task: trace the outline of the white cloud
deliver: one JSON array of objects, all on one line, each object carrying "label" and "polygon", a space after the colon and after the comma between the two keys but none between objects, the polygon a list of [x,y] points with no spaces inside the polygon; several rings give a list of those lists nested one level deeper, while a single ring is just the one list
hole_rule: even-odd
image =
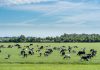
[{"label": "white cloud", "polygon": [[71,16],[64,16],[58,21],[56,23],[57,26],[71,26],[69,25],[74,26],[86,26],[84,27],[89,26],[91,26],[89,27],[94,26],[95,27],[96,25],[96,27],[100,26],[99,23],[100,25],[100,19],[98,18],[100,18],[99,14],[100,16],[100,11],[96,12],[92,12],[84,13],[84,12],[80,14]]},{"label": "white cloud", "polygon": [[[22,5],[23,4],[41,3],[41,2],[48,2],[48,1],[53,1],[53,0],[0,0],[0,5],[3,6],[7,5],[8,7],[9,5]],[[55,0],[54,1],[55,1]]]},{"label": "white cloud", "polygon": [[[62,25],[66,24],[64,25],[68,24],[66,25],[71,24],[72,26],[72,24],[76,25],[77,23],[77,25],[84,24],[88,22],[93,21],[94,23],[98,21],[100,22],[99,20],[100,16],[99,17],[100,13],[100,6],[99,5],[95,5],[83,3],[74,3],[68,2],[60,1],[56,3],[51,5],[30,5],[26,6],[28,5],[24,6],[15,6],[14,9],[23,10],[33,10],[46,12],[46,13],[39,17],[35,19],[31,19],[23,22],[21,23],[30,23],[36,21],[37,21],[45,16],[46,18],[46,16],[50,16],[53,15],[58,14],[58,16],[54,16],[55,18],[59,17],[60,19],[58,21],[54,22],[54,24],[58,25]],[[65,15],[61,16],[61,14],[62,14],[65,13],[71,16],[67,16]],[[73,13],[68,13],[68,12],[72,12]],[[76,14],[77,11],[78,14]],[[96,12],[97,11],[99,12]],[[62,24],[63,23],[65,24]]]},{"label": "white cloud", "polygon": [[[2,2],[4,1],[8,3],[13,4],[26,4],[26,3],[29,5],[17,5],[8,7],[8,8],[16,10],[36,11],[45,12],[45,14],[41,15],[40,16],[40,17],[33,19],[26,20],[20,23],[23,24],[27,24],[35,21],[35,22],[42,18],[47,16],[51,16],[52,19],[52,15],[58,14],[57,15],[59,16],[54,16],[55,18],[59,17],[60,19],[57,21],[53,23],[56,25],[63,25],[64,27],[64,23],[66,25],[70,24],[73,25],[71,24],[77,25],[75,24],[80,25],[87,23],[91,21],[92,22],[93,20],[93,23],[97,23],[97,21],[100,22],[99,17],[100,19],[100,5],[93,4],[80,2],[77,3],[60,0],[8,0],[10,2],[7,2],[7,0],[6,1],[4,0],[2,0]],[[45,4],[47,5],[43,4],[42,5],[40,4],[30,4],[33,3],[47,2],[48,1],[59,1],[52,4]],[[67,16],[65,15],[61,16],[62,13],[65,13],[70,16]],[[99,12],[94,12],[97,10]],[[68,12],[72,12],[73,13],[68,13]],[[78,14],[75,13],[77,12]],[[42,25],[42,22],[41,23]]]},{"label": "white cloud", "polygon": [[[20,6],[19,4],[18,6],[13,6],[13,7],[12,6],[9,8],[18,9],[18,10],[31,10],[31,11],[33,10],[34,11],[34,10],[37,10],[37,11],[42,10],[42,11],[48,11],[49,9],[50,11],[55,11],[55,10],[58,10],[58,11],[62,9],[69,9],[69,8],[74,8],[80,6],[80,3],[71,3],[71,2],[59,1],[52,4],[48,4],[46,5],[44,4],[44,5],[40,5],[39,4],[37,5],[36,4],[34,5],[34,4],[31,4],[31,5],[22,5]],[[58,9],[59,9],[59,10]]]}]

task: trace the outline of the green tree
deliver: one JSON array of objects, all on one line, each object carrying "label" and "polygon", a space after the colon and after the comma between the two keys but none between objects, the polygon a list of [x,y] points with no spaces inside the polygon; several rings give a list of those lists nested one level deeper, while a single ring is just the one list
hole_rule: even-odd
[{"label": "green tree", "polygon": [[26,42],[26,37],[23,35],[22,35],[18,38],[18,42]]}]

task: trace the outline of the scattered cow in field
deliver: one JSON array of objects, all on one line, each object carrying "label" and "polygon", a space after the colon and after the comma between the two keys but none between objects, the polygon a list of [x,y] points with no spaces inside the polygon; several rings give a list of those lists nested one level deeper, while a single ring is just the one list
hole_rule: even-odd
[{"label": "scattered cow in field", "polygon": [[33,46],[33,44],[30,44],[30,46]]},{"label": "scattered cow in field", "polygon": [[43,49],[45,47],[43,46],[42,46],[38,49]]},{"label": "scattered cow in field", "polygon": [[83,55],[87,52],[83,51],[79,51],[77,54],[77,55],[81,56],[79,55]]},{"label": "scattered cow in field", "polygon": [[49,51],[45,51],[44,56],[48,56],[50,52]]},{"label": "scattered cow in field", "polygon": [[25,49],[22,49],[21,52],[20,52],[23,57],[23,58],[27,57],[27,52],[26,54]]},{"label": "scattered cow in field", "polygon": [[32,49],[29,49],[28,53],[29,55],[33,55],[34,54],[33,49],[35,48],[30,48]]},{"label": "scattered cow in field", "polygon": [[26,46],[26,48],[30,48],[30,46]]},{"label": "scattered cow in field", "polygon": [[17,49],[20,49],[22,47],[18,44],[14,45],[19,48]]},{"label": "scattered cow in field", "polygon": [[3,46],[5,45],[1,45],[0,48],[7,48]]},{"label": "scattered cow in field", "polygon": [[53,52],[53,50],[51,49],[47,49],[44,54],[44,56],[47,56]]},{"label": "scattered cow in field", "polygon": [[60,52],[60,53],[65,52],[65,49],[61,49]]},{"label": "scattered cow in field", "polygon": [[57,47],[53,47],[54,50],[57,50]]},{"label": "scattered cow in field", "polygon": [[12,45],[8,45],[7,49],[8,48],[12,48],[14,46]]},{"label": "scattered cow in field", "polygon": [[65,51],[62,51],[61,54],[63,57],[65,55]]},{"label": "scattered cow in field", "polygon": [[40,58],[42,55],[42,51],[40,51],[42,50],[38,51],[39,55]]},{"label": "scattered cow in field", "polygon": [[87,61],[92,58],[92,54],[85,54],[87,55],[83,55],[81,58],[81,61],[82,59]]},{"label": "scattered cow in field", "polygon": [[[96,50],[92,49],[90,49],[89,53],[85,53],[87,52],[86,49],[87,48],[81,48],[80,52],[79,50],[78,52],[79,47],[77,46],[71,46],[73,47],[69,46],[68,47],[64,46],[62,46],[58,47],[60,46],[56,47],[52,46],[47,45],[49,46],[46,46],[42,45],[44,46],[38,45],[36,47],[32,48],[33,46],[33,44],[29,44],[28,46],[21,46],[20,44],[16,44],[16,45],[8,45],[7,48],[12,48],[13,47],[13,48],[17,47],[22,49],[16,49],[18,50],[22,50],[20,51],[19,51],[21,56],[24,58],[30,57],[31,56],[35,54],[35,53],[39,55],[36,57],[41,57],[44,53],[44,56],[47,56],[52,55],[54,51],[54,54],[56,52],[62,56],[59,57],[62,57],[64,59],[68,59],[72,58],[71,55],[71,54],[75,54],[80,55],[78,56],[82,59],[80,60],[88,61],[94,57],[96,56],[97,52]],[[11,56],[9,53],[5,59],[9,59]],[[4,47],[4,45],[2,45],[1,44],[0,49],[1,47],[0,52],[1,53],[1,49],[5,48]],[[16,46],[14,47],[12,46]],[[50,57],[46,57],[48,58]]]},{"label": "scattered cow in field", "polygon": [[88,61],[89,59],[89,57],[87,56],[83,56],[82,55],[81,60],[85,60]]},{"label": "scattered cow in field", "polygon": [[61,47],[60,53],[63,57],[65,54],[66,49],[62,48]]},{"label": "scattered cow in field", "polygon": [[97,51],[93,49],[90,50],[90,51],[93,57],[94,56],[97,54]]},{"label": "scattered cow in field", "polygon": [[70,54],[71,53],[72,47],[68,46],[68,50]]},{"label": "scattered cow in field", "polygon": [[82,59],[87,61],[92,58],[96,55],[97,51],[93,49],[91,49],[89,54],[86,54],[81,57],[81,61]]},{"label": "scattered cow in field", "polygon": [[64,59],[71,58],[70,54],[65,54],[63,58]]}]

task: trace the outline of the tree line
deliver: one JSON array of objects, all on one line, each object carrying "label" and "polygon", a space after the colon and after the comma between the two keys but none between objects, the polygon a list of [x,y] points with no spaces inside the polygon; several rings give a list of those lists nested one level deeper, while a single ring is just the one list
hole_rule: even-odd
[{"label": "tree line", "polygon": [[60,36],[50,37],[49,36],[44,38],[40,37],[26,37],[23,35],[22,35],[18,37],[0,37],[0,42],[11,42],[20,43],[27,42],[31,42],[36,43],[34,42],[47,43],[56,43],[57,42],[61,43],[68,42],[100,42],[100,34],[66,34],[66,33]]}]

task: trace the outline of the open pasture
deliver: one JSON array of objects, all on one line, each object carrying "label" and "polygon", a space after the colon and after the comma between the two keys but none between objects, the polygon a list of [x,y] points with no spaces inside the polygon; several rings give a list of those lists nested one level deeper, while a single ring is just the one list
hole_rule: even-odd
[{"label": "open pasture", "polygon": [[100,69],[100,65],[80,65],[76,64],[74,65],[60,64],[0,64],[0,70],[99,70]]},{"label": "open pasture", "polygon": [[[100,64],[100,43],[17,43],[21,46],[18,48],[18,46],[14,46],[17,44],[15,43],[0,43],[0,45],[3,45],[3,48],[0,48],[1,51],[0,56],[0,63],[18,63],[27,64],[25,63],[30,64]],[[95,56],[87,61],[85,60],[81,60],[81,56],[77,55],[78,52],[84,49],[85,47],[86,54],[90,53],[90,49],[95,49],[97,52],[96,56]],[[23,48],[24,49],[26,53],[27,52],[30,50],[27,48],[33,48],[33,50],[34,54],[32,55],[27,55],[27,57],[24,57],[20,54]],[[62,47],[66,49],[65,53],[67,54],[71,54],[70,55],[70,58],[68,58],[64,59],[64,55],[63,57],[60,53],[60,51]],[[50,55],[46,56],[44,56],[45,51],[49,48],[49,49],[53,49],[53,51]],[[43,47],[41,51],[41,52],[42,53],[40,57],[40,52],[38,50],[42,45]],[[68,47],[70,46],[72,48],[70,53],[68,51]],[[54,50],[54,48],[55,47],[59,50]],[[77,48],[74,47],[77,46]],[[72,51],[74,50],[75,52]],[[6,59],[7,57],[8,59]],[[11,47],[12,46],[14,47]],[[9,58],[8,57],[9,55]]]}]

